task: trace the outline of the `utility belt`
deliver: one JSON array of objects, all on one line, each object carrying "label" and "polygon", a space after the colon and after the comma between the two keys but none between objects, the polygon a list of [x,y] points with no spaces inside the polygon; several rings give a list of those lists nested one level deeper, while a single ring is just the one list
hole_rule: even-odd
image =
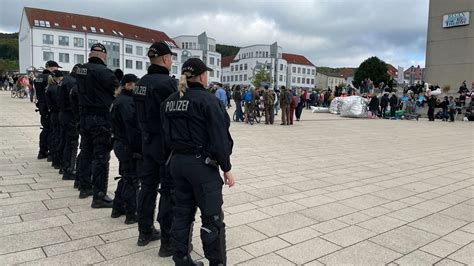
[{"label": "utility belt", "polygon": [[172,157],[176,152],[176,154],[187,155],[194,155],[196,159],[204,158],[204,164],[214,167],[218,169],[219,165],[217,161],[211,157],[210,153],[206,152],[203,148],[197,147],[195,148],[177,149],[172,151],[169,156],[165,164],[165,165],[169,165],[169,163]]},{"label": "utility belt", "polygon": [[90,107],[82,106],[79,108],[81,116],[82,115],[107,115],[111,112],[107,109],[94,107]]}]

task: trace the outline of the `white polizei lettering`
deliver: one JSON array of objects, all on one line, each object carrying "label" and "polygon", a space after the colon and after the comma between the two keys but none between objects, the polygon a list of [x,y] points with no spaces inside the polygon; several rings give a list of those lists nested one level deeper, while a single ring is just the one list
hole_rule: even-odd
[{"label": "white polizei lettering", "polygon": [[147,96],[146,95],[147,88],[144,86],[137,86],[134,90],[134,94],[143,96]]},{"label": "white polizei lettering", "polygon": [[167,112],[185,112],[188,110],[189,102],[188,100],[179,100],[177,101],[170,101],[166,103],[165,110]]}]

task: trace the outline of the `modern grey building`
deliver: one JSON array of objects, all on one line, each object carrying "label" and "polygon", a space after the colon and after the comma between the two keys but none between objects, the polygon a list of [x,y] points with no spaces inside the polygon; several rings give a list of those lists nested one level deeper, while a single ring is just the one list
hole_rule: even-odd
[{"label": "modern grey building", "polygon": [[425,72],[425,82],[438,84],[442,87],[448,84],[451,88],[451,92],[456,92],[462,81],[466,80],[469,87],[474,81],[474,0],[430,0],[429,11]]}]

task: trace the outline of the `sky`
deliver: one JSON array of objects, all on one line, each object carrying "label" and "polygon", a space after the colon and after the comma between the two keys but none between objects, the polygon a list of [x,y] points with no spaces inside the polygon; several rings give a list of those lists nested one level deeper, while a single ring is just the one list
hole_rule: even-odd
[{"label": "sky", "polygon": [[252,0],[229,1],[225,0],[109,0],[103,1],[89,0],[0,0],[0,32],[18,32],[23,7],[27,6],[101,17],[137,25],[165,32],[170,37],[187,34],[197,35],[205,31],[209,37],[215,38],[218,43],[242,47],[254,44],[271,44],[277,41],[285,53],[292,53],[304,55],[316,66],[345,67],[356,67],[363,61],[372,56],[376,56],[390,64],[407,68],[412,65],[424,66],[425,58],[429,0],[278,0],[274,1]]}]

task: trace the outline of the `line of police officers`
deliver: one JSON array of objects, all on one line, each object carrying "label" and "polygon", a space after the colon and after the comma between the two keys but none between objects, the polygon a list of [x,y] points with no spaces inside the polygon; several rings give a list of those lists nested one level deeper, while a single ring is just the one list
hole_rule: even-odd
[{"label": "line of police officers", "polygon": [[[170,74],[173,53],[165,42],[154,42],[147,53],[151,63],[147,74],[140,79],[131,74],[123,75],[120,82],[115,74],[106,67],[107,51],[101,43],[92,44],[87,64],[75,65],[70,75],[64,78],[59,65],[53,61],[48,61],[42,74],[37,77],[34,83],[37,95],[37,105],[41,118],[40,149],[37,159],[48,159],[66,180],[75,180],[74,187],[79,189],[79,199],[93,196],[91,208],[112,208],[111,218],[126,216],[125,223],[130,224],[138,222],[139,237],[136,245],[143,246],[154,240],[162,240],[158,256],[165,257],[172,256],[176,265],[204,265],[190,258],[192,227],[197,208],[201,211],[202,226],[200,231],[204,252],[211,265],[226,265],[225,227],[222,209],[222,187],[224,183],[232,187],[235,183],[231,170],[230,156],[234,144],[229,132],[230,120],[225,108],[215,96],[205,89],[207,82],[207,71],[213,71],[197,58],[190,59],[183,64],[179,85]],[[110,153],[112,148],[119,161],[119,180],[113,201],[107,194]],[[160,195],[157,218],[161,230],[154,228],[154,215],[158,191]],[[76,159],[79,134],[80,138],[80,152]],[[219,168],[224,172],[224,182],[219,174]]]}]

